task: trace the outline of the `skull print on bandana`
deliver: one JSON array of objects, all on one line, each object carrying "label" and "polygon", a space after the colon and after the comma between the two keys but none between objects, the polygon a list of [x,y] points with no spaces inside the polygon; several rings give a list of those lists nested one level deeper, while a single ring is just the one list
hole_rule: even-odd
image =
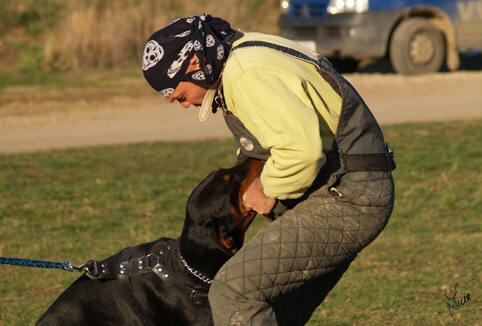
[{"label": "skull print on bandana", "polygon": [[[144,49],[142,65],[144,76],[150,85],[164,96],[169,96],[181,81],[188,81],[201,86],[213,84],[218,78],[231,48],[231,44],[223,40],[234,32],[228,22],[208,14],[204,15],[178,19],[152,35],[146,44]],[[186,74],[187,67],[195,54],[200,64],[200,69]]]},{"label": "skull print on bandana", "polygon": [[167,74],[171,79],[180,71],[183,64],[190,54],[193,47],[193,43],[194,42],[190,41],[189,42],[185,44],[185,45],[180,52],[179,51],[178,58],[174,61],[173,61],[167,72]]},{"label": "skull print on bandana", "polygon": [[143,70],[146,70],[153,66],[160,60],[161,60],[164,54],[163,48],[154,40],[150,40],[146,45],[144,50],[143,61]]}]

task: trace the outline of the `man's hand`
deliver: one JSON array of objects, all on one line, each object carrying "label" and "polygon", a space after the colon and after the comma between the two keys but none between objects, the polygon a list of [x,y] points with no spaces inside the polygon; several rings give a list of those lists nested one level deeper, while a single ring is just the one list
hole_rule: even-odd
[{"label": "man's hand", "polygon": [[263,214],[263,215],[267,214],[272,210],[276,203],[276,199],[268,197],[264,194],[263,186],[259,177],[252,182],[243,196],[243,202],[244,206],[248,209],[252,209],[259,214]]}]

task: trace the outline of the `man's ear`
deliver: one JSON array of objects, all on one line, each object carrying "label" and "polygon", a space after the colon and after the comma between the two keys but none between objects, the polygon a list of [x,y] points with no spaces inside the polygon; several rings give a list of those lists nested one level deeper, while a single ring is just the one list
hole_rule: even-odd
[{"label": "man's ear", "polygon": [[200,68],[199,60],[195,54],[191,59],[190,58],[188,69],[187,67],[186,73],[197,70],[201,69]]}]

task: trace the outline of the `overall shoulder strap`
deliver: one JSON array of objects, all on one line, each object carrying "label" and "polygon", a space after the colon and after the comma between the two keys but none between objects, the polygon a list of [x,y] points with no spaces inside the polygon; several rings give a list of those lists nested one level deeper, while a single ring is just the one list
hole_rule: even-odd
[{"label": "overall shoulder strap", "polygon": [[285,46],[264,41],[254,40],[250,41],[246,41],[239,44],[233,47],[231,51],[234,51],[239,48],[250,47],[266,47],[275,50],[310,63],[314,64],[318,68],[326,70],[328,68],[322,63],[324,58],[320,54],[316,59],[305,54],[297,50]]},{"label": "overall shoulder strap", "polygon": [[252,47],[264,47],[272,49],[283,53],[290,56],[309,63],[313,64],[323,76],[326,80],[340,96],[342,96],[341,87],[339,80],[343,78],[337,73],[330,62],[324,57],[318,54],[314,54],[318,57],[316,59],[310,56],[295,49],[281,45],[269,42],[256,40],[249,40],[241,43],[233,47],[231,51],[234,51],[239,48]]}]

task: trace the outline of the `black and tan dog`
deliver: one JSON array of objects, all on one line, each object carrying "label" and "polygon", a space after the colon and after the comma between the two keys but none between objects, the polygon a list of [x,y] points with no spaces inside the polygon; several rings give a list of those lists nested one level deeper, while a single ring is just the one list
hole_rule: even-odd
[{"label": "black and tan dog", "polygon": [[220,268],[243,244],[245,232],[257,213],[243,208],[242,196],[253,179],[260,175],[263,163],[256,160],[247,159],[234,167],[213,172],[194,189],[188,200],[184,225],[179,239],[162,238],[153,242],[127,248],[103,261],[92,263],[85,274],[78,279],[58,298],[36,324],[49,326],[62,325],[176,325],[212,325],[211,311],[208,303],[207,296],[211,281]]}]

